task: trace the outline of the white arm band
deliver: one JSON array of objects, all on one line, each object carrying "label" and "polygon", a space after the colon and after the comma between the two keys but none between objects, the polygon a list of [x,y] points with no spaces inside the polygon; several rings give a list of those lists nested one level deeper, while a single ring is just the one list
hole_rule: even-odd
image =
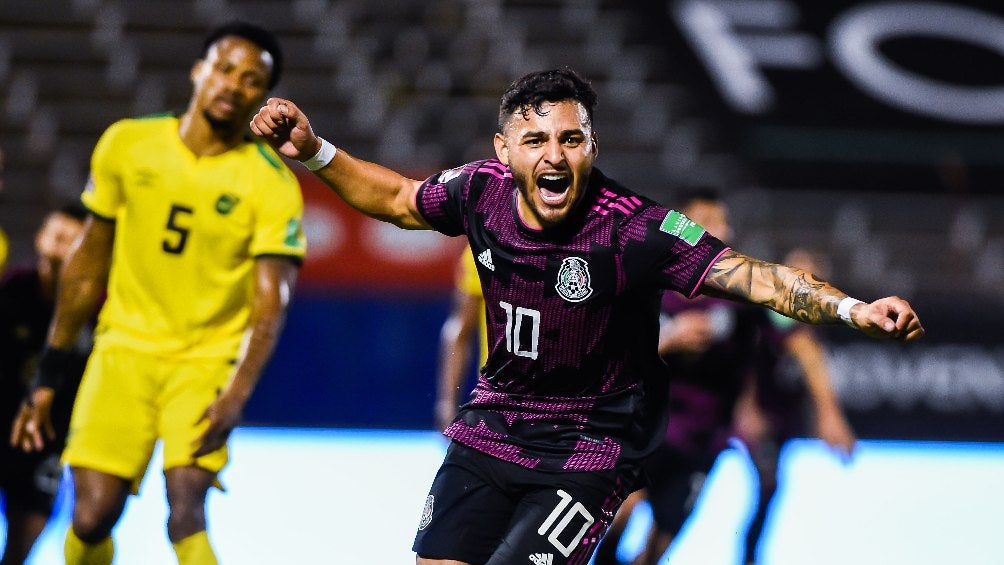
[{"label": "white arm band", "polygon": [[857,328],[857,326],[853,321],[851,317],[851,310],[855,305],[864,303],[864,302],[848,296],[841,300],[837,309],[837,314],[839,318],[852,327]]},{"label": "white arm band", "polygon": [[321,146],[317,153],[309,159],[302,161],[302,164],[308,169],[312,171],[316,171],[330,163],[337,153],[337,148],[332,144],[323,138],[319,138],[321,142]]}]

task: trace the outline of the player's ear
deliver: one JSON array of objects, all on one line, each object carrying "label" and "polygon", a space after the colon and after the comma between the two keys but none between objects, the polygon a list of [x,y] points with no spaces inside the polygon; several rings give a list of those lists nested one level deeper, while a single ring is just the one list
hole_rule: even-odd
[{"label": "player's ear", "polygon": [[190,80],[192,83],[194,85],[198,83],[199,76],[205,63],[205,59],[199,59],[194,62],[190,71]]},{"label": "player's ear", "polygon": [[505,136],[501,133],[496,133],[493,140],[497,157],[503,164],[509,165],[509,151]]}]

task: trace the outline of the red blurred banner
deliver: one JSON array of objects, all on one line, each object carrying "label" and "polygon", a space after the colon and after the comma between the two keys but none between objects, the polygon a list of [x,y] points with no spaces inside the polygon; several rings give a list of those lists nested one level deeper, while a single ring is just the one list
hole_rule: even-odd
[{"label": "red blurred banner", "polygon": [[297,171],[304,198],[304,228],[308,242],[308,252],[299,279],[300,288],[316,289],[405,292],[410,291],[445,291],[452,287],[457,258],[467,244],[464,237],[449,238],[437,232],[404,230],[388,223],[372,219],[351,208],[313,174]]}]

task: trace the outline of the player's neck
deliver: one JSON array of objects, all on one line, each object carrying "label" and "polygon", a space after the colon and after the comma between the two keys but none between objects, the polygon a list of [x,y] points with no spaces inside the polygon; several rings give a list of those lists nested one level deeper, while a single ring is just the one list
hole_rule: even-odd
[{"label": "player's neck", "polygon": [[199,112],[190,109],[179,117],[179,135],[183,143],[197,156],[209,156],[222,154],[238,146],[243,138],[243,132],[239,127],[228,128],[218,124],[213,124]]},{"label": "player's neck", "polygon": [[36,269],[38,274],[40,289],[45,300],[51,303],[55,303],[56,287],[58,272],[58,268],[45,258],[39,258]]}]

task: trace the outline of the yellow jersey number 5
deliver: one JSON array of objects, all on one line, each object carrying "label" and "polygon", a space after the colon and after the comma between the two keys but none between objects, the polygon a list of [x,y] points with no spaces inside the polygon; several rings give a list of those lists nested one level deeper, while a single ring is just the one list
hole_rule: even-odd
[{"label": "yellow jersey number 5", "polygon": [[182,254],[187,243],[190,231],[190,227],[186,227],[189,223],[190,217],[194,212],[193,208],[177,204],[172,204],[165,228],[168,232],[173,232],[173,235],[169,234],[162,242],[162,250],[168,253],[175,254]]}]

